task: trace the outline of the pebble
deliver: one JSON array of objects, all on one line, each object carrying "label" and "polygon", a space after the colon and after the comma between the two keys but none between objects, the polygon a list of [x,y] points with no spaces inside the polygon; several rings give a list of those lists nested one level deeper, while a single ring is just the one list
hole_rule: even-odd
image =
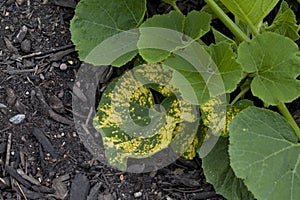
[{"label": "pebble", "polygon": [[27,33],[28,29],[25,25],[23,26],[22,26],[20,30],[16,36],[16,39],[15,37],[14,42],[18,42],[21,43],[24,39]]},{"label": "pebble", "polygon": [[1,103],[0,104],[0,109],[7,108],[7,106]]},{"label": "pebble", "polygon": [[26,116],[23,114],[18,114],[14,116],[9,119],[10,122],[14,124],[19,124],[24,120]]},{"label": "pebble", "polygon": [[137,198],[138,198],[142,196],[142,192],[136,192],[135,194],[134,192],[134,197]]},{"label": "pebble", "polygon": [[21,42],[21,50],[25,53],[29,53],[31,49],[31,41],[27,39],[25,39],[25,40]]},{"label": "pebble", "polygon": [[69,67],[64,63],[63,62],[60,66],[61,71],[62,70],[65,70]]},{"label": "pebble", "polygon": [[18,5],[22,5],[23,4],[25,0],[16,0],[16,1]]}]

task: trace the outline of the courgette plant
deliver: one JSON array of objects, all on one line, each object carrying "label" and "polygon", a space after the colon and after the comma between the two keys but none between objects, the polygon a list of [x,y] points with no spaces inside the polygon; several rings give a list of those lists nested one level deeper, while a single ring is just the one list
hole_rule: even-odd
[{"label": "courgette plant", "polygon": [[[221,131],[221,136],[213,149],[203,160],[203,167],[207,181],[213,184],[217,192],[228,199],[265,199],[280,200],[285,199],[296,200],[300,197],[300,130],[285,104],[296,100],[300,95],[300,84],[298,79],[300,72],[300,51],[295,41],[299,39],[299,27],[294,13],[287,2],[276,0],[204,0],[208,4],[200,11],[192,11],[184,16],[174,0],[163,0],[175,9],[164,15],[156,15],[150,18],[144,17],[147,11],[146,0],[81,0],[76,8],[75,15],[71,22],[72,38],[81,60],[96,65],[102,65],[101,59],[88,60],[88,55],[97,45],[116,34],[136,28],[157,27],[176,31],[191,38],[191,42],[184,43],[187,38],[179,37],[184,46],[180,46],[175,50],[182,51],[193,42],[202,46],[216,65],[224,85],[224,95],[230,97],[227,103],[225,123],[218,127],[223,118],[215,114],[214,110],[220,102],[217,98],[211,96],[204,79],[193,66],[172,51],[158,49],[142,48],[144,44],[167,41],[168,39],[155,34],[151,35],[141,28],[136,49],[115,60],[111,66],[120,67],[132,60],[144,64],[133,73],[128,73],[122,78],[113,80],[103,94],[98,107],[98,112],[94,119],[94,124],[101,134],[110,164],[121,169],[126,168],[127,158],[142,158],[149,157],[170,145],[177,145],[177,149],[190,145],[181,156],[192,159],[202,143],[210,137],[207,132],[209,126],[216,127]],[[227,35],[210,25],[213,18],[219,18],[233,35]],[[200,39],[211,30],[215,42],[208,46]],[[198,130],[193,139],[187,138],[181,132],[187,132],[197,123]],[[279,9],[271,24],[265,21],[265,17],[272,12],[277,4]],[[177,72],[188,81],[189,87],[185,87],[180,78],[172,79],[172,69]],[[142,76],[151,81],[156,80],[156,84],[148,84],[140,85],[135,79]],[[141,129],[137,129],[121,126],[132,123],[126,119],[127,114]],[[169,82],[179,85],[184,93],[178,98],[177,91]],[[192,102],[188,93],[192,89],[198,100]],[[170,143],[177,135],[183,143]],[[150,109],[157,102],[162,106],[156,109]],[[151,126],[150,131],[145,134],[145,126]],[[167,118],[162,118],[161,109],[166,114]],[[200,110],[200,120],[196,111]],[[128,106],[128,112],[122,108]],[[170,70],[163,68],[165,64]],[[128,136],[127,131],[133,133]],[[114,93],[116,86],[118,91]],[[159,85],[160,81],[164,86]]]}]

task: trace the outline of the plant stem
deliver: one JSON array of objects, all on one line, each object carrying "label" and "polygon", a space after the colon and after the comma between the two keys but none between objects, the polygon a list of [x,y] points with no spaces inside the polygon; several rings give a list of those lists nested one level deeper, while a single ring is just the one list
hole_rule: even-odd
[{"label": "plant stem", "polygon": [[277,107],[282,115],[284,116],[286,120],[287,120],[294,130],[298,138],[298,141],[300,141],[300,130],[297,124],[292,116],[284,103],[279,103],[277,106]]},{"label": "plant stem", "polygon": [[205,1],[210,7],[218,17],[226,26],[240,41],[245,41],[250,42],[250,40],[246,34],[229,18],[226,14],[214,1],[215,0],[205,0]]},{"label": "plant stem", "polygon": [[171,4],[174,9],[175,10],[180,13],[183,14],[179,8],[178,7],[176,3],[176,1]]},{"label": "plant stem", "polygon": [[250,85],[249,87],[245,87],[234,99],[230,104],[230,105],[234,105],[241,97],[247,93],[250,88]]}]

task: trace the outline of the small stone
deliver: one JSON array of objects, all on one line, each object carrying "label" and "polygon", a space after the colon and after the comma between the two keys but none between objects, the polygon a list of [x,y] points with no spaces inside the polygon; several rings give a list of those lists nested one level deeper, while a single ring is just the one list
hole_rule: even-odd
[{"label": "small stone", "polygon": [[29,53],[31,49],[31,41],[27,39],[26,39],[22,42],[21,43],[21,50],[25,53]]},{"label": "small stone", "polygon": [[8,107],[7,106],[1,103],[0,104],[0,109],[4,109]]},{"label": "small stone", "polygon": [[64,63],[63,62],[60,66],[61,71],[62,70],[65,70],[69,67]]},{"label": "small stone", "polygon": [[22,5],[23,4],[25,0],[16,0],[16,1],[18,5]]},{"label": "small stone", "polygon": [[57,96],[60,98],[63,98],[64,94],[64,91],[62,89],[58,94]]},{"label": "small stone", "polygon": [[42,73],[39,75],[41,80],[45,80],[45,78],[43,74]]},{"label": "small stone", "polygon": [[59,63],[55,62],[53,62],[52,65],[54,68],[58,68],[59,67]]},{"label": "small stone", "polygon": [[68,62],[70,65],[74,65],[74,61],[72,60],[68,60]]},{"label": "small stone", "polygon": [[10,122],[14,124],[19,124],[24,120],[26,116],[23,114],[18,114],[9,119]]},{"label": "small stone", "polygon": [[28,29],[25,25],[23,26],[22,26],[20,30],[16,36],[16,39],[15,37],[14,42],[18,42],[21,43],[24,39],[28,31]]},{"label": "small stone", "polygon": [[136,192],[135,194],[134,192],[134,197],[137,198],[138,198],[142,196],[142,192]]}]

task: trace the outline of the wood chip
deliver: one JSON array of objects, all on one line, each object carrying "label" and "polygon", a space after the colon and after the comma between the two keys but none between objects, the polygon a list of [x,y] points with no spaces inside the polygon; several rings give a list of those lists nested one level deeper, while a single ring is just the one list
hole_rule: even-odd
[{"label": "wood chip", "polygon": [[63,113],[65,112],[65,108],[62,101],[57,97],[58,96],[53,95],[51,96],[50,96],[48,100],[49,104],[50,107],[55,111],[59,113]]},{"label": "wood chip", "polygon": [[7,88],[6,91],[7,95],[6,99],[7,103],[9,106],[13,106],[15,103],[17,98],[15,94],[13,89],[9,88]]},{"label": "wood chip", "polygon": [[98,199],[99,191],[99,190],[102,185],[102,184],[101,182],[97,182],[91,189],[87,198],[87,200],[96,200]]},{"label": "wood chip", "polygon": [[53,0],[53,3],[58,6],[70,8],[75,8],[76,6],[76,2],[73,0]]},{"label": "wood chip", "polygon": [[43,131],[36,127],[34,127],[32,131],[32,133],[38,141],[42,146],[44,150],[45,151],[49,152],[55,159],[57,156],[56,152],[55,152],[54,148],[49,140],[43,132]]},{"label": "wood chip", "polygon": [[6,172],[12,177],[17,180],[17,181],[23,185],[27,188],[30,188],[31,186],[31,184],[29,182],[22,178],[22,176],[18,174],[16,170],[12,167],[7,165],[5,168]]},{"label": "wood chip", "polygon": [[31,177],[26,174],[25,173],[22,169],[17,169],[18,175],[19,173],[22,177],[23,178],[31,183],[35,185],[38,185],[39,187],[40,183],[40,182],[32,177]]},{"label": "wood chip", "polygon": [[42,113],[46,114],[51,118],[56,121],[67,125],[72,125],[74,124],[73,121],[70,120],[54,112],[50,106],[47,103],[44,97],[40,88],[38,87],[36,87],[35,96],[40,100],[41,106],[39,109],[43,112]]},{"label": "wood chip", "polygon": [[54,179],[53,182],[52,186],[55,190],[55,192],[53,196],[57,198],[58,199],[64,200],[67,196],[68,194],[68,190],[66,186],[63,182],[64,179],[62,177],[58,177]]},{"label": "wood chip", "polygon": [[12,52],[18,52],[18,50],[12,43],[8,38],[4,37],[4,39],[7,49]]},{"label": "wood chip", "polygon": [[70,199],[75,200],[80,200],[87,199],[88,193],[90,188],[90,184],[88,178],[83,174],[77,174],[73,180],[72,183],[70,194]]},{"label": "wood chip", "polygon": [[37,199],[39,200],[44,198],[44,194],[30,190],[25,187],[21,185],[20,186],[23,192],[27,199],[31,199],[33,200]]}]

